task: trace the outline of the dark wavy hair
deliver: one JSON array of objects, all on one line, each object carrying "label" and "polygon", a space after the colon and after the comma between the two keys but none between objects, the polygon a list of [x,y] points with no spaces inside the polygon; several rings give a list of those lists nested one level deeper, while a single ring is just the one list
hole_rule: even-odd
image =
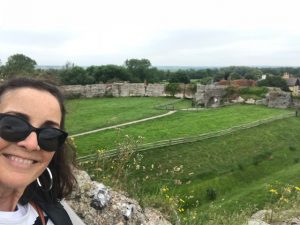
[{"label": "dark wavy hair", "polygon": [[[55,153],[51,161],[48,166],[52,173],[53,177],[53,185],[51,191],[40,191],[35,180],[27,187],[20,200],[21,203],[25,203],[35,198],[36,193],[39,193],[39,200],[41,196],[44,201],[51,202],[55,202],[60,200],[70,194],[76,181],[74,176],[72,172],[72,167],[75,166],[75,151],[73,147],[67,142],[59,149]],[[59,89],[55,86],[47,82],[42,80],[22,77],[18,77],[7,81],[0,86],[0,105],[1,103],[1,97],[7,92],[21,88],[30,88],[47,92],[54,96],[57,100],[60,106],[61,114],[60,128],[64,131],[65,118],[66,110],[64,104],[64,99],[63,95]],[[46,176],[47,172],[46,170],[40,177],[42,183],[46,183],[50,178]],[[44,180],[43,177],[47,177]]]}]

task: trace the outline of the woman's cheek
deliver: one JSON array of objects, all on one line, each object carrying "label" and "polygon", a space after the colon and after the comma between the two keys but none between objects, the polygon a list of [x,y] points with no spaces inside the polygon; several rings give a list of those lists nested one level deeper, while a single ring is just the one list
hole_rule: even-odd
[{"label": "woman's cheek", "polygon": [[9,146],[11,143],[4,140],[5,139],[0,138],[0,152],[1,154],[1,150]]},{"label": "woman's cheek", "polygon": [[54,156],[55,152],[48,152],[43,150],[39,150],[42,151],[43,162],[47,165],[49,164]]}]

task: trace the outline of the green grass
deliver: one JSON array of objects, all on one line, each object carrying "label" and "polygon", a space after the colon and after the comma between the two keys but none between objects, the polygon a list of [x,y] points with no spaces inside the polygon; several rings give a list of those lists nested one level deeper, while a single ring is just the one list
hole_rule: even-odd
[{"label": "green grass", "polygon": [[[83,166],[93,178],[107,184],[126,191],[133,197],[139,200],[143,206],[153,206],[158,208],[167,215],[174,224],[179,220],[185,225],[210,225],[214,224],[235,225],[245,224],[250,215],[259,209],[273,207],[278,198],[274,199],[269,190],[271,186],[279,187],[288,184],[300,186],[300,117],[292,117],[238,132],[201,141],[150,150],[132,155],[129,161],[125,159],[131,155],[122,154],[120,158],[108,159],[101,158],[97,161],[88,163]],[[78,146],[79,155],[89,154],[103,148],[110,149],[120,144],[125,148],[130,149],[135,139],[139,136],[144,136],[144,143],[160,140],[201,134],[219,130],[290,112],[289,110],[274,109],[261,106],[249,105],[236,105],[224,108],[193,111],[180,111],[171,116],[126,127],[75,138],[75,142]],[[76,120],[71,124],[67,124],[68,128],[75,133],[76,129],[88,130],[99,128],[94,126],[95,120],[101,128],[106,126],[142,118],[149,114],[161,114],[166,111],[153,109],[155,105],[166,103],[171,99],[152,98],[116,98],[118,99],[100,99],[105,101],[98,103],[98,99],[70,101],[68,108],[72,117],[69,121]],[[176,108],[188,108],[187,101],[177,103]],[[110,119],[118,114],[117,120]],[[134,108],[143,105],[142,109]],[[149,99],[149,105],[144,103]],[[123,138],[128,134],[130,138]]]},{"label": "green grass", "polygon": [[[125,167],[122,175],[119,179],[125,189],[133,196],[137,198],[144,204],[151,204],[166,210],[161,202],[167,203],[176,210],[182,210],[179,214],[183,224],[241,224],[252,213],[272,203],[272,197],[268,191],[268,184],[276,185],[278,182],[300,186],[300,165],[299,161],[300,155],[300,117],[292,117],[238,132],[232,134],[188,144],[172,146],[143,152],[142,156],[138,156]],[[106,180],[112,172],[111,166],[114,162],[104,161],[90,167],[89,172],[101,180]],[[208,190],[216,195],[216,199],[212,200],[213,195],[208,195]],[[168,187],[169,191],[161,192],[161,187]],[[99,166],[102,170],[99,174]]]},{"label": "green grass", "polygon": [[217,109],[212,109],[197,111],[179,111],[172,115],[154,120],[145,122],[127,127],[105,131],[75,138],[75,142],[78,147],[79,156],[92,153],[99,149],[113,149],[125,134],[135,137],[141,136],[144,137],[144,143],[149,143],[161,140],[183,137],[193,136],[209,132],[217,131],[231,127],[247,123],[285,113],[290,111],[263,107],[265,106],[245,105],[234,105],[236,106],[225,107]]},{"label": "green grass", "polygon": [[[164,98],[160,97],[156,98],[152,97],[126,97],[122,98],[105,98],[83,99],[68,100],[66,106],[68,113],[66,123],[66,128],[70,134],[74,134],[99,128],[118,124],[165,113],[168,110],[161,110],[155,109],[156,105],[166,104],[175,100],[172,98]],[[184,100],[174,104],[174,109],[187,108],[191,107],[191,100]]]}]

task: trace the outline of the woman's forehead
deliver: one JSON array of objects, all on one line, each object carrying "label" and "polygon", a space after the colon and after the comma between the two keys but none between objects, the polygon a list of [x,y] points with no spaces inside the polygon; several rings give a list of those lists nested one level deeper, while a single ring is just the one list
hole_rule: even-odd
[{"label": "woman's forehead", "polygon": [[34,119],[41,121],[46,119],[51,120],[60,124],[61,118],[61,110],[60,105],[56,97],[50,93],[46,91],[29,88],[19,88],[17,89],[9,90],[2,95],[0,99],[0,112],[14,111],[18,112],[23,113]]}]

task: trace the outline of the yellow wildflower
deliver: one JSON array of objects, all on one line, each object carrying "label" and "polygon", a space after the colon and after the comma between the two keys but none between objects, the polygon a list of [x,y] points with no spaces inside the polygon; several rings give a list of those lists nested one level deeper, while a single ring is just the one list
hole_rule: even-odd
[{"label": "yellow wildflower", "polygon": [[278,194],[277,190],[275,189],[271,189],[268,191],[274,194]]},{"label": "yellow wildflower", "polygon": [[184,208],[178,208],[179,213],[180,212],[184,212]]}]

